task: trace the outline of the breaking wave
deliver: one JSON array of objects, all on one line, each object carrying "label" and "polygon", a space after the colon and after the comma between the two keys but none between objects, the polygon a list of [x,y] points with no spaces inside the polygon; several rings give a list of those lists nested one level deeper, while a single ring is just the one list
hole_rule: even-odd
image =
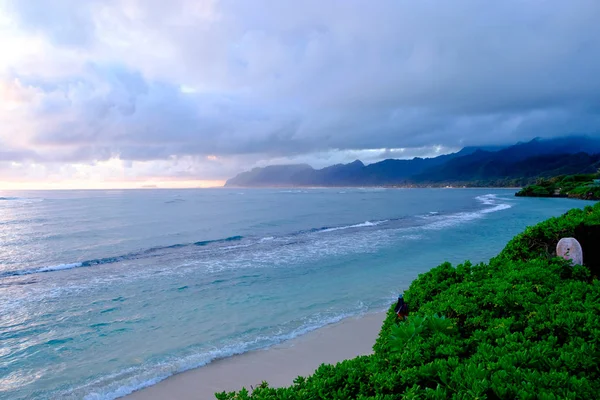
[{"label": "breaking wave", "polygon": [[[278,237],[276,239],[287,239],[282,242],[289,244],[290,238],[305,235],[336,232],[336,231],[355,230],[382,226],[378,229],[413,229],[436,230],[450,227],[483,217],[484,215],[512,208],[510,204],[504,203],[494,194],[487,194],[474,198],[487,207],[476,211],[455,213],[446,215],[431,211],[425,218],[425,224],[410,226],[411,218],[393,218],[384,220],[366,221],[362,223],[334,227],[328,226],[301,231]],[[175,244],[167,246],[155,247],[145,250],[117,256],[94,259],[33,268],[10,271],[0,273],[0,278],[5,277],[27,275],[52,272],[117,263],[123,261],[161,256],[165,251],[195,246],[200,247],[210,247],[222,251],[228,251],[257,245],[266,246],[271,242],[275,241],[276,236],[270,236],[259,238],[247,238],[243,236],[238,235],[220,239],[200,241],[192,243]],[[422,217],[415,218],[423,221]]]},{"label": "breaking wave", "polygon": [[168,246],[154,247],[143,251],[130,253],[118,256],[94,259],[78,262],[61,264],[21,270],[5,272],[0,274],[0,278],[11,276],[19,276],[58,271],[84,267],[89,267],[115,263],[128,260],[133,260],[141,258],[152,257],[153,253],[158,253],[165,250],[181,248],[192,246],[207,246],[213,244],[225,244],[234,241],[239,241],[243,239],[243,236],[233,236],[228,238],[213,240],[201,241],[193,243],[181,244],[176,244]]},{"label": "breaking wave", "polygon": [[512,205],[505,203],[500,203],[496,194],[487,194],[486,195],[478,196],[475,199],[488,207],[481,210],[468,212],[463,212],[445,215],[437,214],[432,214],[431,217],[434,221],[423,228],[425,229],[437,230],[455,226],[467,222],[481,218],[488,214],[512,208]]},{"label": "breaking wave", "polygon": [[390,221],[388,220],[382,220],[380,221],[367,221],[363,223],[351,225],[337,227],[327,228],[322,228],[321,227],[320,232],[330,232],[334,231],[350,229],[354,228],[371,227],[377,226],[384,223]]},{"label": "breaking wave", "polygon": [[183,357],[176,357],[154,364],[128,368],[107,376],[102,377],[85,385],[70,390],[59,395],[63,398],[81,398],[83,394],[88,394],[82,397],[87,400],[113,400],[127,395],[139,390],[153,385],[173,375],[207,365],[214,361],[246,353],[253,350],[265,349],[306,334],[328,325],[334,324],[348,318],[363,315],[369,312],[382,310],[369,310],[360,302],[356,309],[334,315],[317,316],[304,320],[298,328],[292,329],[284,333],[278,333],[266,336],[260,335],[254,338],[233,343],[211,350],[203,351]]}]

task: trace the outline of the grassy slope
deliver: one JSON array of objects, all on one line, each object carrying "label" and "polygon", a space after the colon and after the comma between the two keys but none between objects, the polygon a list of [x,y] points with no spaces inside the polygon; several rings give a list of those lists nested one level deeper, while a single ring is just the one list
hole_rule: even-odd
[{"label": "grassy slope", "polygon": [[527,229],[509,242],[504,250],[487,264],[472,265],[467,262],[455,267],[445,263],[418,277],[404,295],[412,310],[408,322],[400,322],[390,309],[374,348],[375,354],[341,362],[336,365],[322,365],[312,376],[297,379],[292,387],[275,389],[264,384],[253,392],[223,393],[216,395],[220,400],[269,399],[447,399],[515,399],[596,398],[600,387],[600,282],[583,266],[572,267],[550,254],[560,237],[570,236],[583,225],[600,225],[600,203],[582,210],[577,209]]}]

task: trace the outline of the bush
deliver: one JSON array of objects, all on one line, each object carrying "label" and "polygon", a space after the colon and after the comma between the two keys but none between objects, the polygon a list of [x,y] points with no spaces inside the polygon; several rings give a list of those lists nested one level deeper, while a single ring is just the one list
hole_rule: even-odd
[{"label": "bush", "polygon": [[578,174],[576,175],[562,175],[547,179],[541,178],[537,180],[535,184],[531,185],[525,187],[515,194],[516,196],[535,197],[569,197],[590,200],[600,200],[600,186],[594,185],[593,180],[599,178],[600,174]]},{"label": "bush", "polygon": [[516,194],[517,196],[536,197],[547,197],[553,195],[554,191],[554,187],[550,186],[535,184],[537,185],[531,185],[524,188]]},{"label": "bush", "polygon": [[412,309],[408,321],[400,321],[390,309],[374,347],[374,354],[319,367],[311,377],[299,378],[288,388],[271,388],[265,383],[250,393],[246,391],[216,394],[219,400],[248,399],[375,399],[379,400],[408,399],[484,398],[491,399],[595,399],[600,388],[600,281],[591,278],[587,266],[569,266],[566,261],[553,257],[552,249],[560,237],[574,233],[581,225],[600,225],[600,204],[581,210],[572,210],[561,217],[550,219],[527,230],[510,241],[502,252],[487,264],[472,265],[468,262],[454,267],[445,263],[419,276],[405,293],[405,299]]}]

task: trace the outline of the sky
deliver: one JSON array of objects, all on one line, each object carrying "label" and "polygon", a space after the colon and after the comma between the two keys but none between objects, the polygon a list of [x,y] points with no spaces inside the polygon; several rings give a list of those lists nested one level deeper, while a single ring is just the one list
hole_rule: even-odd
[{"label": "sky", "polygon": [[51,188],[195,187],[218,186],[238,172],[270,164],[305,163],[318,167],[360,159],[367,164],[386,158],[430,157],[473,145],[510,144],[534,138],[577,134],[600,135],[600,2],[596,0],[508,0],[493,2],[477,0],[430,1],[386,0],[254,0],[250,1],[228,0],[0,0],[0,189]]}]

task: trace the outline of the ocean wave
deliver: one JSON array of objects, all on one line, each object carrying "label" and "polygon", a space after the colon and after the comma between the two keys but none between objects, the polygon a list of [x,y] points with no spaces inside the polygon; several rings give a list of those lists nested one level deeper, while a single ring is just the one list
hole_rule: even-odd
[{"label": "ocean wave", "polygon": [[76,268],[84,266],[83,265],[83,263],[72,263],[68,264],[61,264],[53,266],[43,267],[36,270],[38,272],[47,272],[64,270]]},{"label": "ocean wave", "polygon": [[0,274],[0,278],[4,278],[8,277],[30,275],[41,273],[53,272],[83,267],[88,267],[92,265],[96,265],[102,263],[102,260],[91,260],[82,262],[61,264],[41,267],[37,268],[11,271],[4,272]]},{"label": "ocean wave", "polygon": [[483,214],[491,213],[508,209],[512,208],[512,206],[508,204],[499,204],[495,206],[487,209],[486,209],[479,211]]},{"label": "ocean wave", "polygon": [[225,244],[230,242],[243,240],[244,236],[234,236],[222,239],[202,241],[193,243],[177,244],[166,246],[155,247],[145,250],[117,256],[94,259],[84,261],[69,263],[12,271],[7,271],[0,274],[0,278],[14,276],[30,275],[34,274],[52,272],[77,268],[88,267],[117,263],[118,262],[137,259],[151,256],[162,251],[166,250],[182,248],[192,246],[208,246],[212,244]]},{"label": "ocean wave", "polygon": [[44,200],[43,198],[34,198],[14,197],[0,197],[0,202],[8,202],[29,203],[33,203],[40,202]]},{"label": "ocean wave", "polygon": [[364,304],[360,303],[357,310],[330,316],[324,316],[316,315],[305,320],[301,326],[286,333],[282,333],[265,336],[261,335],[249,340],[244,340],[237,343],[228,344],[221,347],[178,358],[174,358],[151,365],[127,368],[89,383],[59,394],[61,398],[69,399],[74,398],[82,398],[86,400],[113,400],[127,395],[144,388],[157,384],[173,375],[197,368],[205,366],[217,360],[227,358],[256,350],[266,349],[296,338],[321,328],[341,321],[347,318],[361,316],[370,311]]},{"label": "ocean wave", "polygon": [[496,205],[496,202],[498,199],[496,194],[484,194],[486,195],[481,195],[474,198],[479,201],[485,205]]},{"label": "ocean wave", "polygon": [[481,218],[488,214],[512,208],[512,205],[505,203],[499,203],[500,199],[494,194],[488,194],[479,196],[474,198],[479,201],[484,205],[492,207],[485,208],[481,210],[469,212],[464,212],[446,215],[434,215],[430,218],[436,218],[435,221],[423,227],[423,229],[430,230],[428,229],[437,230],[452,227],[466,222]]},{"label": "ocean wave", "polygon": [[[481,218],[485,215],[511,208],[512,204],[504,203],[494,194],[487,194],[474,198],[486,206],[482,210],[449,214],[439,214],[433,211],[425,215],[412,217],[419,219],[424,219],[428,222],[424,225],[408,226],[402,222],[408,218],[392,218],[384,220],[366,221],[362,223],[333,227],[327,226],[305,230],[277,237],[277,242],[275,236],[268,236],[261,238],[248,238],[238,235],[220,239],[200,241],[192,243],[185,243],[156,247],[137,252],[133,252],[117,256],[25,269],[0,273],[0,278],[12,276],[18,276],[61,271],[72,269],[118,263],[124,261],[161,256],[166,251],[194,246],[205,247],[219,251],[228,251],[246,248],[257,245],[266,246],[268,242],[275,242],[279,245],[288,247],[297,243],[299,235],[308,239],[310,235],[349,230],[356,232],[363,228],[372,228],[385,224],[384,230],[388,229],[414,229],[435,230],[444,229],[476,219]],[[346,237],[339,236],[338,245],[342,250],[347,250]],[[308,250],[313,253],[319,252],[312,247]],[[334,238],[334,235],[323,235],[322,237]],[[377,231],[369,229],[364,231],[375,232]]]},{"label": "ocean wave", "polygon": [[177,198],[163,202],[166,204],[173,204],[185,202],[186,200],[178,198]]},{"label": "ocean wave", "polygon": [[33,284],[37,283],[37,279],[28,279],[22,278],[24,279],[19,280],[19,278],[15,278],[15,279],[0,283],[0,288],[4,288],[14,286],[21,286]]},{"label": "ocean wave", "polygon": [[337,227],[333,227],[329,228],[328,227],[322,228],[318,231],[324,233],[355,228],[372,227],[377,226],[384,223],[390,221],[388,220],[381,220],[379,221],[366,221],[363,223],[351,225]]},{"label": "ocean wave", "polygon": [[255,244],[253,243],[248,243],[246,244],[242,244],[229,246],[223,247],[223,249],[228,250],[240,248],[244,248],[253,246]]},{"label": "ocean wave", "polygon": [[234,241],[238,241],[243,239],[243,236],[234,236],[223,239],[213,240],[201,241],[193,243],[194,245],[199,246],[205,246],[210,244],[221,243],[225,243]]}]

